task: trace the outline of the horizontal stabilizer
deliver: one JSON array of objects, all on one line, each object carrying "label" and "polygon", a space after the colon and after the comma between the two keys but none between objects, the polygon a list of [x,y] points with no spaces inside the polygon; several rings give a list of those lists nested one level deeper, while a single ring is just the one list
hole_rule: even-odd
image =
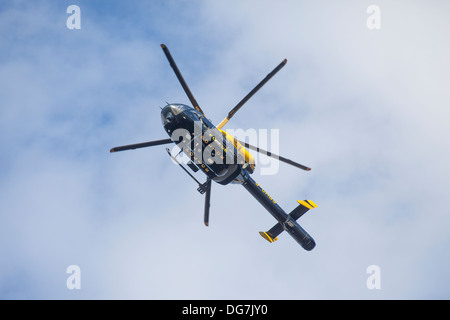
[{"label": "horizontal stabilizer", "polygon": [[297,220],[305,213],[311,209],[316,208],[317,206],[313,201],[309,200],[298,200],[296,201],[300,204],[289,214],[294,220]]},{"label": "horizontal stabilizer", "polygon": [[[278,238],[277,237],[273,237],[273,235],[271,235],[270,231],[266,232],[261,231],[259,232],[262,237],[271,243],[278,240]],[[281,228],[281,225],[279,224],[276,225],[280,225]]]},{"label": "horizontal stabilizer", "polygon": [[[311,209],[318,207],[313,201],[309,200],[298,200],[299,205],[291,212],[288,216],[294,220],[298,219],[304,214]],[[266,232],[259,232],[262,237],[271,243],[278,240],[278,236],[284,231],[284,226],[280,223],[276,223],[270,230]]]}]

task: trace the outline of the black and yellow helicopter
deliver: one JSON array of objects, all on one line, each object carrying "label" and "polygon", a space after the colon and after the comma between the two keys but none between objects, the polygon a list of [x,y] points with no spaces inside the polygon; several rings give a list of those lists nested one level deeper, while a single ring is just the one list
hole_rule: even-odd
[{"label": "black and yellow helicopter", "polygon": [[[295,221],[309,210],[318,206],[311,200],[298,200],[299,205],[291,212],[287,214],[266,191],[249,176],[255,170],[255,162],[253,157],[246,148],[256,151],[309,172],[310,168],[298,163],[241,141],[221,129],[245,103],[271,78],[286,64],[287,60],[284,60],[229,112],[227,116],[217,127],[207,118],[195,99],[177,66],[168,49],[165,45],[161,44],[162,49],[193,107],[181,104],[168,104],[161,110],[161,119],[165,130],[171,138],[115,147],[109,151],[114,152],[174,143],[180,148],[180,152],[174,156],[167,147],[168,155],[199,185],[198,190],[201,194],[205,194],[204,223],[208,227],[209,219],[211,188],[211,181],[224,185],[231,183],[240,184],[261,203],[264,208],[278,221],[269,231],[260,232],[261,236],[271,243],[278,240],[277,236],[285,230],[306,250],[311,251],[315,246],[315,240]],[[182,151],[190,160],[187,164],[195,173],[199,170],[206,174],[206,183],[200,183],[176,158]]]}]

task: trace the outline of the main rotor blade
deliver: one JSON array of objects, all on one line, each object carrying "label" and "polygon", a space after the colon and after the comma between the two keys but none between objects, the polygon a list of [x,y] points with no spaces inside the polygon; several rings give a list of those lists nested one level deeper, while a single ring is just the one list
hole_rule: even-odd
[{"label": "main rotor blade", "polygon": [[275,69],[271,72],[246,96],[230,111],[228,115],[216,128],[221,129],[234,115],[258,90],[266,83],[282,68],[286,65],[287,61],[285,58]]},{"label": "main rotor blade", "polygon": [[168,49],[164,44],[161,44],[161,47],[165,54],[168,60],[180,83],[192,104],[195,109],[203,114],[205,114],[204,113],[198,104],[190,90],[187,84],[177,66]]},{"label": "main rotor blade", "polygon": [[204,218],[204,222],[206,226],[209,226],[209,216],[210,206],[211,188],[211,180],[208,176],[206,183],[206,192],[205,199]]},{"label": "main rotor blade", "polygon": [[264,155],[274,158],[291,165],[301,169],[304,170],[309,171],[312,169],[308,167],[298,163],[291,160],[262,149],[258,147],[253,146],[249,144],[238,140],[238,142],[245,146],[245,147],[263,154]]},{"label": "main rotor blade", "polygon": [[170,139],[161,139],[163,140],[158,140],[140,143],[122,146],[112,148],[110,151],[111,153],[114,152],[129,150],[147,147],[154,146],[171,143],[174,142]]}]

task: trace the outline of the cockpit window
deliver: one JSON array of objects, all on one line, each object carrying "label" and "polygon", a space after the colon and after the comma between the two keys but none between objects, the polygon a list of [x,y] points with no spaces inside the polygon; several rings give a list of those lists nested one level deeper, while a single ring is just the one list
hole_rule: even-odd
[{"label": "cockpit window", "polygon": [[213,128],[215,127],[211,122],[211,121],[204,116],[201,116],[200,119],[205,126],[209,128]]},{"label": "cockpit window", "polygon": [[173,121],[175,118],[174,114],[172,112],[168,112],[165,118],[166,122],[169,123],[173,122]]},{"label": "cockpit window", "polygon": [[186,110],[188,108],[184,105],[180,104],[173,104],[170,106],[174,106],[172,107],[172,111],[175,116]]}]

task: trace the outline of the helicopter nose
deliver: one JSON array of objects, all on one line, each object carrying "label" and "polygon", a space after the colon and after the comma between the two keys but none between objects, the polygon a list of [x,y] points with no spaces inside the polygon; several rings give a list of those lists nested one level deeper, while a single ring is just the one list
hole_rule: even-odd
[{"label": "helicopter nose", "polygon": [[179,113],[180,109],[176,106],[172,105],[169,104],[164,107],[161,112],[161,119],[164,125],[167,125],[172,123],[175,119],[175,115]]}]

